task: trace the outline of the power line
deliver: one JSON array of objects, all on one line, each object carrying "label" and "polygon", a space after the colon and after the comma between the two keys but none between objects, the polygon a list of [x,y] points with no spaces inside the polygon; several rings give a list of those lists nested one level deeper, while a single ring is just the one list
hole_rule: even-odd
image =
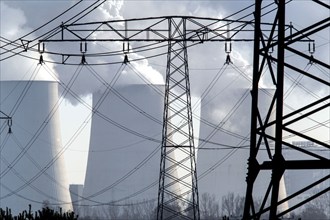
[{"label": "power line", "polygon": [[[62,16],[80,4],[83,0],[81,0],[79,1],[67,9],[63,12],[58,15],[44,24],[28,33],[13,41],[12,41],[5,39],[8,41],[7,44],[1,46],[0,48],[2,49],[7,46],[9,45],[16,44],[21,46],[23,46],[17,43],[15,43],[30,35],[43,28],[54,21]],[[2,52],[1,55],[3,55]]]}]

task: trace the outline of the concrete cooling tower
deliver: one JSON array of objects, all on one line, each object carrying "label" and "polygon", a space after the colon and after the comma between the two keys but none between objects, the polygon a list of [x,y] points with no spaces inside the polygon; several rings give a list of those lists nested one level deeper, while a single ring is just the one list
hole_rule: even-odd
[{"label": "concrete cooling tower", "polygon": [[[92,120],[90,144],[86,175],[83,194],[84,215],[90,215],[107,216],[107,205],[113,206],[132,203],[136,203],[148,200],[154,201],[154,208],[156,208],[158,191],[158,186],[160,166],[160,153],[162,136],[164,101],[164,86],[160,85],[156,85],[134,84],[136,85],[120,86],[116,88],[107,95],[101,105],[99,101],[102,100],[102,93],[97,93],[93,94],[93,108],[94,112]],[[198,129],[196,127],[195,132],[198,137]],[[180,173],[179,169],[176,173]]]},{"label": "concrete cooling tower", "polygon": [[[200,142],[198,153],[197,168],[199,179],[199,192],[200,196],[206,193],[210,195],[214,195],[217,201],[219,201],[221,209],[222,203],[222,199],[231,194],[236,196],[245,197],[246,189],[247,163],[249,156],[250,120],[251,98],[250,91],[246,89],[233,89],[225,90],[219,97],[215,97],[211,100],[206,100],[202,101],[201,116],[203,120],[200,130],[200,136],[201,140],[206,140],[210,142]],[[261,117],[265,117],[267,110],[261,106],[268,106],[271,100],[271,96],[272,90],[261,90],[259,93],[259,109],[261,109]],[[260,173],[255,185],[259,189],[264,189],[256,193],[256,198],[263,196],[269,183],[270,177],[270,173]],[[286,195],[284,184],[284,179],[282,179],[279,198],[284,198]],[[265,151],[258,156],[266,161],[267,155]],[[274,134],[274,128],[265,130],[269,134]],[[212,127],[209,123],[205,123],[205,121],[213,123]],[[228,215],[228,213],[223,213],[223,215]]]},{"label": "concrete cooling tower", "polygon": [[66,170],[63,157],[60,153],[62,148],[58,107],[58,86],[57,82],[47,81],[0,81],[1,111],[12,116],[12,133],[8,133],[8,128],[6,120],[1,120],[1,152],[0,185],[0,204],[1,208],[11,208],[13,214],[27,210],[30,203],[32,206],[32,210],[37,210],[46,205],[53,208],[61,207],[65,210],[72,210],[68,180],[66,176]]}]

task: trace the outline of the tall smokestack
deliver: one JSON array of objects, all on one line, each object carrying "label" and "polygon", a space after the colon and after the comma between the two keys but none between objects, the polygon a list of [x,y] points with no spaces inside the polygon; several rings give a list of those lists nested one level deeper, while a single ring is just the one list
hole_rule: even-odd
[{"label": "tall smokestack", "polygon": [[69,187],[64,159],[60,153],[62,148],[58,107],[58,86],[57,82],[49,81],[0,81],[1,110],[12,117],[12,133],[7,133],[7,122],[1,119],[1,145],[0,204],[1,208],[11,208],[13,214],[20,212],[27,209],[30,203],[33,210],[39,209],[45,205],[55,208],[61,207],[64,210],[72,210]]}]

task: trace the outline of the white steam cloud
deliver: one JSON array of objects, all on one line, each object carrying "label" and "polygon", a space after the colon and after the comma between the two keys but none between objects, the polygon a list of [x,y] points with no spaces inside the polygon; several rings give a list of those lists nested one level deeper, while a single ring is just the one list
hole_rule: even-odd
[{"label": "white steam cloud", "polygon": [[[32,53],[28,51],[21,54],[23,56],[17,55],[1,62],[0,69],[1,74],[0,76],[0,80],[41,80],[54,81],[57,75],[52,76],[46,71],[42,68],[38,67],[38,61],[26,57],[35,57],[35,53]],[[29,32],[32,30],[28,25],[28,20],[24,13],[21,9],[11,7],[4,2],[0,1],[0,8],[1,12],[0,27],[1,38],[0,45],[2,46],[7,44],[7,42],[16,40],[22,36],[22,34]],[[14,54],[8,51],[17,46],[6,46],[5,49],[1,49],[1,53],[5,53],[1,58],[9,56]],[[49,68],[54,72],[54,66],[49,64]],[[49,59],[46,54],[44,56],[45,59]],[[31,37],[34,38],[33,34]]]},{"label": "white steam cloud", "polygon": [[[123,69],[120,69],[121,64],[117,65],[108,65],[84,67],[72,86],[72,90],[81,95],[87,95],[106,88],[103,84],[112,82],[117,72],[119,71],[120,76],[116,84],[142,84],[146,83],[157,84],[164,84],[163,75],[156,69],[149,65],[149,61],[141,54],[137,54],[131,46],[128,56],[128,60],[139,59],[140,61],[128,63]],[[89,15],[88,19],[95,21],[100,21],[119,20],[124,19],[122,12],[122,8],[125,2],[121,0],[115,0],[113,1],[108,1],[97,8],[93,16]],[[94,43],[89,43],[88,48],[88,52],[120,51],[123,46],[121,42],[112,42],[100,44],[96,42]],[[59,74],[60,80],[66,84],[71,80],[72,74],[76,71],[77,67],[72,67],[57,65],[56,69]],[[104,58],[102,57],[98,58],[98,62],[101,63],[124,61],[124,57],[120,57],[108,57]],[[93,34],[93,38],[97,39],[100,38],[107,38],[106,33],[98,32]],[[76,103],[76,101],[69,98],[71,102]],[[94,74],[92,74],[91,70],[93,68]],[[89,61],[87,56],[87,62]]]},{"label": "white steam cloud", "polygon": [[124,1],[122,0],[111,0],[113,1],[108,1],[102,5],[103,6],[98,9],[102,12],[103,16],[103,18],[108,20],[113,19],[124,19],[121,13],[122,5],[123,7]]}]

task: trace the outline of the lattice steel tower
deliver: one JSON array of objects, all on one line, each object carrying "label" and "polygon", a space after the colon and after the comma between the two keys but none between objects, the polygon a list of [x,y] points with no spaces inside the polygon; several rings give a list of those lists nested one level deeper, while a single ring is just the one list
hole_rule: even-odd
[{"label": "lattice steel tower", "polygon": [[165,93],[163,133],[162,138],[159,191],[158,200],[157,219],[199,219],[199,207],[197,181],[195,149],[194,143],[192,117],[190,90],[187,49],[186,32],[186,19],[169,19],[169,39],[177,39],[174,41],[168,41],[168,48]]},{"label": "lattice steel tower", "polygon": [[[60,64],[78,65],[82,63],[88,65],[100,65],[98,52],[87,52],[87,44],[94,41],[100,44],[118,41],[123,43],[123,51],[102,53],[102,56],[109,56],[118,55],[121,59],[111,63],[127,63],[135,61],[129,59],[129,43],[136,42],[145,42],[152,49],[155,42],[167,45],[167,65],[166,74],[162,141],[158,197],[157,219],[191,219],[196,220],[200,218],[196,169],[196,160],[193,131],[187,48],[196,45],[206,42],[222,42],[228,45],[232,42],[252,42],[252,38],[241,38],[236,34],[253,31],[248,28],[251,21],[235,20],[212,18],[204,18],[184,16],[167,16],[163,17],[157,17],[134,19],[67,24],[63,24],[52,31],[50,35],[39,41],[38,45],[39,53],[53,53],[54,62]],[[52,51],[48,49],[40,51],[41,46],[61,42],[80,43],[80,54],[72,52],[64,52],[55,47]],[[95,37],[98,33],[102,33],[101,37]]]},{"label": "lattice steel tower", "polygon": [[[319,196],[330,191],[330,185],[306,199],[305,198],[285,210],[277,209],[280,205],[293,199],[323,182],[329,181],[330,175],[325,176],[304,187],[279,201],[279,195],[280,181],[286,170],[330,169],[330,158],[324,154],[300,147],[294,145],[288,141],[288,137],[295,136],[300,139],[314,143],[326,151],[330,150],[329,142],[320,140],[298,127],[310,122],[311,117],[319,118],[323,114],[329,112],[330,97],[329,92],[330,84],[329,78],[330,68],[329,63],[314,58],[315,47],[312,38],[314,34],[322,32],[329,33],[330,20],[329,16],[299,30],[285,24],[287,2],[283,0],[274,1],[277,5],[273,13],[267,15],[265,19],[274,18],[273,26],[270,32],[266,32],[261,24],[264,5],[269,4],[262,0],[255,0],[255,25],[254,64],[252,98],[251,136],[250,154],[248,170],[246,198],[243,219],[260,219],[265,213],[272,220],[278,219]],[[300,100],[300,106],[294,110],[285,111],[285,94],[284,89],[285,79],[294,75],[305,77],[309,82],[314,83],[317,88],[322,89],[328,93],[312,101],[308,100]],[[260,80],[265,74],[269,76],[275,88],[271,103],[268,107],[268,113],[266,117],[261,117],[259,109],[258,90],[261,86]],[[261,172],[270,172],[272,176],[259,208],[256,206],[254,192],[258,190],[258,185],[254,183]],[[328,74],[320,75],[305,69],[299,63],[313,63],[323,69]],[[312,0],[313,7],[330,13],[330,5],[318,0]],[[293,160],[288,160],[282,152],[285,147],[297,152],[297,157]],[[263,147],[270,160],[264,162],[259,158]],[[302,47],[302,44],[309,45],[309,53],[306,54],[306,47]],[[275,136],[268,132],[271,128],[275,128]],[[275,120],[270,120],[271,113],[275,111]],[[274,142],[274,148],[270,146],[269,142]],[[327,124],[325,129],[329,132],[329,125]],[[306,155],[311,159],[305,160]],[[274,51],[278,55],[271,55]],[[290,59],[293,55],[295,59]]]}]

